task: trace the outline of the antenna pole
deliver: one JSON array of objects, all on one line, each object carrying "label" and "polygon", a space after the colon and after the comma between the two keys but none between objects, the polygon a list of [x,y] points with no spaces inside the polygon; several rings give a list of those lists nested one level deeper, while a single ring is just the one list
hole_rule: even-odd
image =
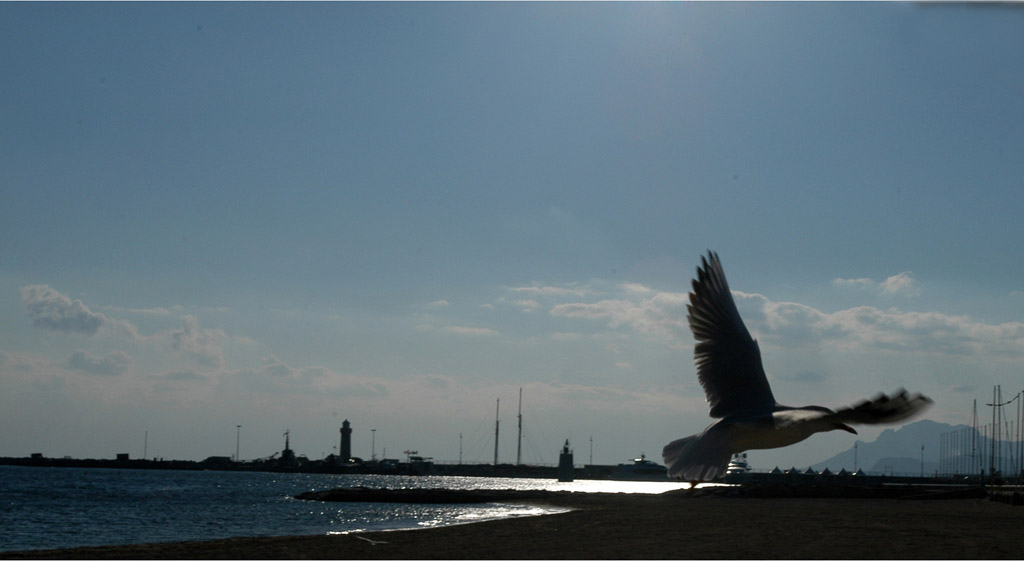
[{"label": "antenna pole", "polygon": [[518,428],[517,451],[517,457],[516,464],[517,466],[521,464],[521,450],[522,428],[522,416],[521,412],[522,400],[522,387],[519,390],[518,419]]},{"label": "antenna pole", "polygon": [[1017,395],[1019,397],[1018,406],[1018,429],[1017,433],[1018,447],[1018,467],[1017,474],[1018,484],[1020,484],[1023,476],[1024,478],[1024,441],[1021,440],[1021,425],[1024,424],[1024,391],[1023,391]]},{"label": "antenna pole", "polygon": [[973,403],[972,420],[971,448],[971,472],[979,465],[976,462],[976,444],[975,440],[977,435],[977,401],[975,398]]},{"label": "antenna pole", "polygon": [[990,456],[990,477],[994,479],[995,467],[995,438],[994,440],[996,425],[996,406],[997,402],[996,397],[996,386],[993,387],[992,418],[993,431],[990,437],[991,441],[990,446],[991,451]]},{"label": "antenna pole", "polygon": [[496,410],[495,433],[495,441],[494,462],[494,466],[497,467],[498,463],[499,439],[499,422],[500,398],[498,398],[496,402]]},{"label": "antenna pole", "polygon": [[[993,406],[993,428],[990,437],[992,437],[990,471],[994,478],[997,461],[1000,472],[1005,468],[1004,450],[1004,446],[1002,442],[1003,432],[1002,424],[1006,422],[1002,407],[1017,399],[1017,396],[1010,400],[1002,402],[1001,384],[993,387],[993,403],[988,405]],[[1007,438],[1012,438],[1012,428],[1006,428]],[[996,455],[996,441],[999,441],[998,446],[998,458]],[[1012,454],[1012,449],[1006,451],[1006,454]]]},{"label": "antenna pole", "polygon": [[998,402],[997,406],[996,431],[998,451],[998,463],[999,472],[1002,473],[1004,467],[1003,458],[1004,456],[1002,438],[1003,422],[1003,415],[1001,385],[997,385],[997,398]]}]

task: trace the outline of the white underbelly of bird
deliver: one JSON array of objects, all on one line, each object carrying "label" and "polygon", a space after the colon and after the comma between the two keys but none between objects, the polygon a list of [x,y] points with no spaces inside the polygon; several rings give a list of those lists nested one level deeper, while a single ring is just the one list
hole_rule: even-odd
[{"label": "white underbelly of bird", "polygon": [[832,424],[811,422],[798,424],[789,423],[792,418],[792,413],[775,412],[772,416],[772,421],[770,425],[765,421],[732,423],[729,432],[730,454],[739,453],[747,450],[758,449],[769,449],[785,447],[801,441],[816,433],[835,429]]}]

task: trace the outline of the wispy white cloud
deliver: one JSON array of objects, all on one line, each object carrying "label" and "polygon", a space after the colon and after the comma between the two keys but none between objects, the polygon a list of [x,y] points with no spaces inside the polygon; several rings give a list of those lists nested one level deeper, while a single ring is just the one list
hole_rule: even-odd
[{"label": "wispy white cloud", "polygon": [[254,372],[262,376],[264,375],[272,378],[283,379],[296,379],[313,380],[322,377],[332,375],[331,370],[321,366],[315,366],[297,367],[287,364],[274,356],[270,356],[262,359],[259,366]]},{"label": "wispy white cloud", "polygon": [[183,370],[181,371],[173,371],[162,374],[157,378],[168,381],[189,382],[200,381],[207,381],[209,377],[191,370]]},{"label": "wispy white cloud", "polygon": [[[119,337],[127,337],[129,341],[142,344],[151,343],[166,345],[206,368],[221,370],[226,366],[224,346],[228,341],[254,348],[259,343],[244,336],[230,337],[224,330],[201,328],[197,316],[190,314],[181,315],[179,328],[159,331],[151,334],[142,334],[135,325],[124,319],[97,312],[80,300],[75,300],[47,285],[31,285],[20,288],[23,305],[37,327],[62,333],[94,336],[102,332]],[[120,374],[134,367],[134,359],[121,351],[104,357],[95,357],[79,349],[61,365],[65,368],[82,372]],[[157,317],[170,316],[183,308],[177,305],[170,308],[125,308],[114,306],[96,307],[111,311]],[[219,312],[228,312],[227,308],[214,308]]]},{"label": "wispy white cloud", "polygon": [[97,357],[78,349],[71,356],[66,363],[67,367],[73,370],[100,375],[119,375],[123,374],[133,367],[135,363],[131,356],[123,352],[114,352],[104,357]]},{"label": "wispy white cloud", "polygon": [[512,301],[512,305],[513,304],[521,308],[525,312],[533,312],[540,308],[541,304],[537,300],[533,299],[519,299],[521,300]]},{"label": "wispy white cloud", "polygon": [[183,327],[170,333],[171,342],[174,349],[193,358],[203,365],[215,368],[223,368],[225,364],[224,352],[221,344],[228,337],[224,331],[217,329],[199,329],[198,321],[193,315],[186,315],[181,318]]},{"label": "wispy white cloud", "polygon": [[912,276],[911,272],[907,271],[891,276],[881,283],[883,292],[889,294],[902,294],[914,296],[920,293],[920,290],[915,279]]},{"label": "wispy white cloud", "polygon": [[773,301],[762,295],[733,291],[749,328],[768,343],[785,341],[787,346],[826,344],[840,350],[863,350],[919,352],[945,354],[983,354],[987,356],[1013,356],[1024,359],[1024,323],[1017,322],[990,324],[974,320],[964,315],[952,315],[935,312],[905,312],[894,308],[885,310],[869,306],[860,306],[829,313],[798,303]]},{"label": "wispy white cloud", "polygon": [[159,317],[170,316],[183,313],[183,307],[179,305],[175,305],[169,308],[163,307],[139,308],[133,308],[114,306],[106,306],[96,307],[104,310],[119,314],[132,314],[146,316],[155,316]]},{"label": "wispy white cloud", "polygon": [[870,289],[878,286],[878,284],[870,278],[837,278],[833,280],[833,285],[840,288],[849,288]]},{"label": "wispy white cloud", "polygon": [[593,293],[590,289],[572,285],[563,287],[547,285],[535,285],[531,286],[515,287],[509,289],[514,292],[523,293],[537,296],[554,297],[563,297],[567,296],[578,297],[584,297]]},{"label": "wispy white cloud", "polygon": [[257,368],[232,369],[224,370],[215,375],[220,384],[233,394],[242,391],[277,397],[282,403],[289,403],[289,396],[329,396],[337,398],[356,400],[371,398],[383,398],[389,395],[389,380],[343,374],[322,366],[298,366],[287,363],[273,356],[263,358]]},{"label": "wispy white cloud", "polygon": [[628,294],[649,294],[655,291],[654,290],[646,286],[639,283],[628,282],[620,285],[620,288]]},{"label": "wispy white cloud", "polygon": [[7,371],[23,373],[30,373],[42,371],[50,366],[50,361],[28,354],[0,351],[0,371]]},{"label": "wispy white cloud", "polygon": [[446,326],[441,328],[442,331],[452,334],[470,336],[490,336],[499,335],[498,331],[490,328],[463,326]]},{"label": "wispy white cloud", "polygon": [[[1024,364],[1024,322],[989,323],[966,316],[927,311],[908,311],[870,306],[860,306],[829,312],[802,303],[771,300],[763,295],[732,291],[745,323],[767,354],[786,349],[786,355],[772,357],[779,373],[785,373],[791,368],[789,379],[807,383],[834,384],[830,378],[838,364],[848,365],[885,360],[902,366],[914,360],[933,367],[952,364],[947,358],[954,358],[957,366],[969,361],[998,371],[1016,363]],[[686,310],[687,294],[653,291],[649,293],[621,284],[616,297],[592,301],[582,299],[553,305],[549,312],[554,316],[602,323],[604,332],[588,332],[583,338],[605,337],[613,333],[627,339],[615,342],[618,349],[639,345],[630,333],[658,336],[668,342],[670,347],[685,348],[692,344]],[[869,287],[880,294],[884,291],[906,294],[916,288],[909,275],[892,276],[886,284],[875,283]],[[581,340],[580,334],[558,332],[550,336],[552,341]],[[949,369],[943,371],[942,380],[953,381],[957,375]],[[614,359],[615,364],[624,363],[625,359]],[[779,363],[780,359],[788,362],[784,368]]]},{"label": "wispy white cloud", "polygon": [[275,377],[290,377],[295,376],[298,372],[298,370],[284,363],[275,357],[271,356],[263,359],[258,370],[260,373],[269,375]]},{"label": "wispy white cloud", "polygon": [[645,298],[639,297],[650,293],[630,290],[628,294],[634,298],[606,299],[591,303],[584,302],[564,303],[556,305],[549,312],[554,316],[606,321],[608,327],[615,329],[622,327],[626,327],[639,332],[674,339],[688,330],[685,307],[688,297],[685,293],[656,292]]},{"label": "wispy white cloud", "polygon": [[47,285],[43,284],[26,286],[21,288],[22,303],[32,318],[34,325],[41,328],[70,334],[72,333],[90,336],[96,334],[108,319],[103,315],[92,311],[80,300],[74,300]]},{"label": "wispy white cloud", "polygon": [[90,336],[97,334],[102,327],[137,340],[140,336],[137,327],[125,320],[111,317],[93,311],[80,300],[75,300],[45,284],[24,286],[20,290],[23,304],[36,327],[68,334],[76,334]]},{"label": "wispy white cloud", "polygon": [[849,279],[837,278],[833,280],[833,286],[840,288],[851,288],[869,291],[892,296],[918,296],[921,291],[918,283],[909,270],[889,277],[880,283],[868,278],[853,278]]}]

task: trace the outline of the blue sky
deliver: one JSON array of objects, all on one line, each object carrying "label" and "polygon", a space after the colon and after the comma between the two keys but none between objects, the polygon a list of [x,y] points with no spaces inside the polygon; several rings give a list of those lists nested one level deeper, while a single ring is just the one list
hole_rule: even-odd
[{"label": "blue sky", "polygon": [[[699,430],[710,422],[694,370],[684,302],[701,253],[718,250],[742,313],[760,345],[775,394],[784,403],[838,406],[903,386],[936,399],[928,418],[950,423],[969,423],[971,402],[988,400],[995,383],[1015,394],[1024,365],[1024,234],[1019,217],[1024,201],[1024,11],[1015,7],[874,3],[414,4],[0,3],[0,389],[0,455],[141,456],[147,430],[150,456],[197,459],[234,453],[236,424],[242,424],[241,457],[262,457],[281,449],[286,428],[298,453],[316,458],[332,452],[342,418],[353,422],[355,455],[370,456],[370,428],[375,428],[377,456],[413,449],[442,460],[457,460],[460,432],[466,461],[491,461],[495,399],[501,398],[502,461],[515,461],[515,396],[524,388],[525,460],[552,463],[567,436],[585,461],[592,435],[595,463],[616,463]],[[856,437],[832,434],[750,457],[755,466],[809,464],[851,447]]]}]

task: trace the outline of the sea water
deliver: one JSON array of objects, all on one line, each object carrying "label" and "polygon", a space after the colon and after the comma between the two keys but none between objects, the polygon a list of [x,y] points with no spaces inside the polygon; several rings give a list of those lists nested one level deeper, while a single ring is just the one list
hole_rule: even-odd
[{"label": "sea water", "polygon": [[685,486],[671,482],[627,482],[583,480],[567,483],[544,479],[431,476],[289,474],[255,472],[144,470],[0,466],[0,551],[214,539],[247,536],[305,535],[434,527],[507,517],[534,515],[563,511],[559,508],[497,503],[483,504],[415,504],[324,502],[293,499],[295,495],[307,491],[360,486],[375,488],[536,489],[588,492],[658,493]]}]

